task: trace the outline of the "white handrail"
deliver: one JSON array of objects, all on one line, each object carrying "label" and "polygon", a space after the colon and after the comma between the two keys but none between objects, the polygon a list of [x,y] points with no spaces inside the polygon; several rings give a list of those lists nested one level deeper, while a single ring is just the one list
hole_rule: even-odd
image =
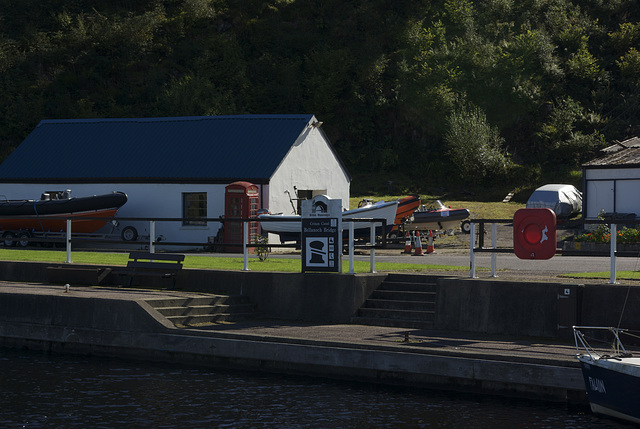
[{"label": "white handrail", "polygon": [[470,278],[476,278],[476,274],[475,271],[476,270],[475,263],[475,256],[474,252],[475,242],[475,224],[474,222],[470,222]]},{"label": "white handrail", "polygon": [[609,284],[617,284],[616,277],[616,256],[615,254],[617,246],[617,224],[611,224],[610,231],[610,279]]},{"label": "white handrail", "polygon": [[71,263],[71,219],[66,219],[66,263]]},{"label": "white handrail", "polygon": [[248,271],[250,270],[248,266],[248,252],[247,243],[250,239],[249,234],[249,222],[244,222],[243,220],[243,232],[244,236],[243,245],[243,256],[244,260],[243,267],[243,271]]}]

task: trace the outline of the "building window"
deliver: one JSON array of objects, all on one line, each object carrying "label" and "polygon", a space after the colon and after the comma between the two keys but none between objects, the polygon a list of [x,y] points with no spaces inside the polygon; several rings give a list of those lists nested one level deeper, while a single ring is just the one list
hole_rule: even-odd
[{"label": "building window", "polygon": [[195,225],[199,226],[206,225],[206,221],[197,219],[207,219],[207,196],[206,192],[197,192],[195,193],[182,193],[183,203],[183,219],[183,225],[188,226],[193,226]]}]

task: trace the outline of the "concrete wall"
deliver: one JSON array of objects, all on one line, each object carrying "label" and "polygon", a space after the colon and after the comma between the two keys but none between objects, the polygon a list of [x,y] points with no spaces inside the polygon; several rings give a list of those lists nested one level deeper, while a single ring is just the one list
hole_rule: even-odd
[{"label": "concrete wall", "polygon": [[81,327],[85,329],[92,329],[113,331],[164,332],[169,325],[152,317],[148,311],[150,307],[134,301],[120,300],[82,298],[67,296],[8,294],[3,294],[0,304],[0,322],[8,322],[29,325],[38,325],[68,327]]},{"label": "concrete wall", "polygon": [[[615,326],[640,330],[640,318],[634,310],[640,305],[640,287],[603,284],[589,285],[481,280],[465,278],[440,278],[437,282],[437,301],[435,329],[500,334],[552,337],[569,335],[572,325]],[[266,318],[331,323],[348,323],[367,298],[385,279],[386,273],[349,275],[316,273],[289,273],[200,270],[184,269],[179,277],[178,286],[185,290],[215,293],[244,294]],[[57,271],[53,283],[92,284],[104,267],[42,263],[0,262],[0,280],[22,282],[48,282],[53,274],[46,268],[57,265],[74,271]],[[117,284],[117,280],[106,278],[106,284]],[[152,283],[148,286],[165,287],[169,285]]]},{"label": "concrete wall", "polygon": [[637,310],[640,306],[640,288],[636,286],[610,285],[585,285],[581,308],[581,324],[587,326],[609,326],[618,327],[634,330],[640,330],[640,316]]},{"label": "concrete wall", "polygon": [[508,334],[552,337],[558,334],[558,284],[534,283],[521,283],[506,281],[488,281],[472,279],[448,279],[439,279],[436,318],[436,325],[438,329],[479,332],[497,334]]},{"label": "concrete wall", "polygon": [[245,295],[256,305],[258,310],[269,318],[334,323],[348,323],[366,299],[384,280],[387,274],[365,274],[347,275],[316,273],[292,273],[217,271],[206,270],[182,270],[180,284],[191,291],[214,292]]},{"label": "concrete wall", "polygon": [[[379,285],[386,278],[386,274],[366,274],[344,275],[325,273],[285,273],[242,271],[228,271],[183,269],[178,278],[177,287],[188,291],[246,295],[266,318],[331,323],[349,323],[351,318],[367,298]],[[102,270],[106,268],[93,265],[8,262],[0,262],[0,280],[12,281],[52,283],[78,285],[89,285],[96,284]],[[138,279],[147,287],[166,288],[171,285],[167,280],[149,277]],[[103,285],[118,284],[118,278],[114,275],[110,275],[104,279]]]}]

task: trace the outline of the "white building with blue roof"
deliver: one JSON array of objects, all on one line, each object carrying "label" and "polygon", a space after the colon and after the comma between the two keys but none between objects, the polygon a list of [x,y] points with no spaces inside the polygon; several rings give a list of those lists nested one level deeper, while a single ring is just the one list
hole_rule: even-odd
[{"label": "white building with blue roof", "polygon": [[[214,219],[224,215],[224,195],[226,186],[237,181],[251,182],[259,187],[260,205],[272,213],[292,214],[298,198],[306,199],[321,194],[343,200],[344,209],[348,209],[350,176],[320,126],[320,122],[311,114],[273,114],[187,117],[43,120],[0,166],[1,197],[8,199],[38,199],[43,192],[70,189],[73,196],[88,196],[120,191],[128,194],[128,200],[118,213],[118,217],[169,218],[184,218],[190,198],[197,194],[201,202],[204,197],[206,209],[199,213],[203,218]],[[221,222],[209,221],[205,223],[158,222],[155,234],[170,242],[204,242],[217,235]],[[148,223],[134,225],[141,235],[148,234]],[[119,228],[123,229],[128,223],[123,220]]]}]

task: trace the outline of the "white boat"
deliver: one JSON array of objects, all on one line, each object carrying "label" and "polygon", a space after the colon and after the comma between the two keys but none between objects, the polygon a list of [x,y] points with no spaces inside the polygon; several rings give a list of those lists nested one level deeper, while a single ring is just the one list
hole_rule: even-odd
[{"label": "white boat", "polygon": [[[262,213],[257,216],[261,223],[260,224],[264,232],[279,234],[281,242],[292,241],[299,241],[301,232],[301,215],[291,215]],[[348,231],[349,227],[349,222],[344,221],[348,219],[386,219],[386,229],[385,234],[389,232],[393,226],[395,220],[398,204],[398,200],[390,202],[380,201],[366,206],[355,209],[342,212],[343,226],[343,231]],[[354,229],[356,236],[368,236],[370,232],[371,222],[365,221],[355,221]],[[381,228],[383,223],[377,221],[376,226],[376,231],[378,235],[382,234]]]},{"label": "white boat", "polygon": [[[580,362],[591,409],[593,413],[604,415],[640,424],[640,357],[635,357],[625,349],[620,339],[620,334],[628,331],[623,329],[608,327],[596,327],[574,326],[574,336],[577,352],[576,357]],[[613,340],[613,344],[609,349],[601,350],[591,345],[584,332],[592,332],[596,335],[592,341],[605,340],[603,334],[611,333],[606,340]]]},{"label": "white boat", "polygon": [[405,230],[436,231],[446,231],[461,226],[463,220],[467,219],[471,215],[467,208],[453,209],[444,205],[439,199],[431,206],[421,205],[419,209],[414,212],[408,219],[405,224]]}]

